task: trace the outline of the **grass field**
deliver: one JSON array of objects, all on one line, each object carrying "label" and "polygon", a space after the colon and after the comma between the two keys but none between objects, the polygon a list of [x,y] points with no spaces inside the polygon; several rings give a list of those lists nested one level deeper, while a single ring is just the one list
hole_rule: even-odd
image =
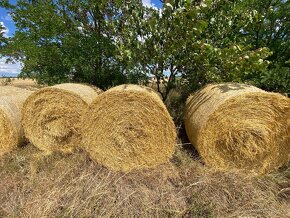
[{"label": "grass field", "polygon": [[39,87],[34,80],[30,79],[26,79],[12,78],[0,78],[0,86],[9,85],[21,88],[33,90]]},{"label": "grass field", "polygon": [[253,177],[241,172],[221,172],[213,171],[204,166],[197,158],[188,153],[182,148],[178,148],[171,162],[153,169],[136,171],[126,174],[111,171],[91,161],[87,154],[81,151],[72,155],[63,155],[59,154],[48,156],[44,156],[35,148],[31,145],[27,145],[0,159],[0,217],[282,217],[290,217],[290,170],[285,169],[279,173],[258,177]]}]

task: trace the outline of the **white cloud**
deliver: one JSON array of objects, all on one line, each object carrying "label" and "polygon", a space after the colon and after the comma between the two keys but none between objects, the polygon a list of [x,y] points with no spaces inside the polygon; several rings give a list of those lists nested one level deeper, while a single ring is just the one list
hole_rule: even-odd
[{"label": "white cloud", "polygon": [[2,33],[4,33],[4,37],[8,37],[8,35],[9,29],[5,26],[4,22],[0,21],[0,25],[4,27],[4,30],[2,30]]},{"label": "white cloud", "polygon": [[156,8],[152,2],[150,1],[152,0],[142,0],[143,5],[147,7],[151,7]]},{"label": "white cloud", "polygon": [[0,76],[6,73],[19,74],[22,68],[22,67],[20,62],[18,62],[11,64],[13,63],[8,63],[7,65],[6,60],[6,58],[0,58]]}]

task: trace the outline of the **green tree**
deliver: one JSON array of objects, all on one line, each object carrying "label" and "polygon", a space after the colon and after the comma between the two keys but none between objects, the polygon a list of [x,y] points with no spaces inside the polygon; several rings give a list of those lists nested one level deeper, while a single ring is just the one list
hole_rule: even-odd
[{"label": "green tree", "polygon": [[[0,24],[0,52],[1,50],[1,48],[4,47],[7,42],[7,38],[4,36],[5,32],[5,27]],[[1,56],[1,53],[0,54]]]},{"label": "green tree", "polygon": [[[213,82],[233,81],[238,82],[252,82],[251,78],[266,70],[269,62],[263,60],[272,53],[266,48],[253,49],[247,45],[246,40],[241,38],[240,28],[247,24],[248,18],[243,14],[244,8],[238,9],[240,5],[227,1],[218,1],[214,2],[210,1],[197,2],[185,1],[166,1],[162,10],[157,10],[153,8],[133,8],[132,16],[126,18],[125,26],[122,22],[122,30],[123,37],[119,44],[119,49],[121,52],[121,57],[130,60],[133,66],[140,65],[144,72],[155,76],[157,80],[157,90],[162,94],[164,101],[172,88],[182,85],[182,89],[188,92],[195,90],[208,83]],[[236,26],[234,31],[230,23],[231,20],[236,20]],[[135,31],[132,31],[132,26]]]},{"label": "green tree", "polygon": [[127,82],[128,78],[123,69],[116,58],[115,32],[113,24],[120,14],[121,1],[103,1],[59,0],[55,1],[51,0],[40,1],[20,0],[14,5],[7,6],[10,10],[17,29],[11,43],[6,47],[7,54],[16,59],[24,63],[24,67],[20,75],[36,78],[38,82],[50,84],[71,81],[91,83],[102,88],[106,88],[118,84]]},{"label": "green tree", "polygon": [[179,88],[187,93],[197,89],[208,83],[215,82],[244,82],[253,84],[269,90],[282,91],[289,90],[289,1],[277,0],[214,0],[195,1],[181,0],[171,0],[163,1],[163,9],[145,7],[140,0],[123,3],[122,1],[47,0],[43,1],[20,0],[14,5],[9,5],[6,1],[2,1],[2,6],[9,8],[18,30],[4,47],[4,54],[25,63],[21,75],[36,78],[38,82],[51,84],[68,81],[86,82],[105,88],[122,83],[143,83],[148,81],[148,77],[154,76],[157,80],[157,89],[165,100],[172,89]]},{"label": "green tree", "polygon": [[253,0],[245,2],[247,8],[254,8],[251,15],[252,21],[244,30],[244,35],[247,39],[247,43],[251,44],[254,48],[263,47],[267,47],[272,51],[272,55],[267,58],[271,63],[268,71],[264,71],[261,75],[258,85],[267,90],[285,92],[290,92],[290,24],[289,20],[290,14],[290,1],[280,0],[265,0],[261,1]]},{"label": "green tree", "polygon": [[[234,44],[239,45],[239,48],[245,48],[254,54],[256,64],[254,68],[244,69],[244,75],[241,81],[250,82],[264,89],[272,91],[289,91],[290,87],[289,62],[287,63],[290,56],[289,49],[290,45],[289,36],[289,17],[290,5],[289,1],[279,0],[242,0],[234,1],[220,0],[213,3],[209,9],[207,16],[209,23],[207,34],[204,38],[211,39],[211,42],[220,47],[227,47],[234,46]],[[261,54],[261,49],[266,52]],[[260,66],[259,70],[256,68]],[[251,59],[251,56],[247,55]],[[268,51],[265,50],[267,47]]]},{"label": "green tree", "polygon": [[241,82],[256,83],[252,80],[258,77],[262,72],[266,71],[269,64],[269,62],[264,60],[272,53],[266,46],[254,47],[244,38],[244,29],[252,22],[252,18],[250,15],[254,9],[250,7],[244,7],[244,1],[235,1],[221,0],[219,1],[207,1],[207,4],[204,3],[204,8],[206,9],[203,13],[204,19],[207,23],[207,26],[201,35],[200,40],[205,40],[203,44],[201,53],[207,50],[209,61],[205,66],[205,71],[201,74],[206,82],[220,82],[224,81],[228,82],[232,81],[237,82]]},{"label": "green tree", "polygon": [[[175,59],[170,60],[171,52],[168,47],[169,43],[168,44],[169,39],[168,30],[171,17],[170,16],[164,17],[164,13],[158,10],[151,8],[145,7],[140,3],[132,4],[128,7],[128,12],[118,23],[118,29],[122,32],[117,44],[120,52],[120,58],[128,63],[128,70],[131,71],[137,68],[145,75],[149,75],[154,76],[157,80],[157,89],[161,94],[164,100],[165,99],[170,89],[171,82],[174,78],[176,70],[172,68],[168,76],[168,81],[165,80],[165,71],[169,69]],[[161,83],[163,83],[163,88],[161,84]]]}]

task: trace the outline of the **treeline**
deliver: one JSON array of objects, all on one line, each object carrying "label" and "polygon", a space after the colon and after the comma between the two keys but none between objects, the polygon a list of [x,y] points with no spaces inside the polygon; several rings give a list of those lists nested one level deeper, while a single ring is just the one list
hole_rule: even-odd
[{"label": "treeline", "polygon": [[180,0],[164,1],[162,9],[144,6],[141,1],[101,0],[20,0],[14,5],[4,0],[0,4],[9,10],[17,28],[14,36],[10,38],[0,37],[1,43],[1,54],[13,60],[21,61],[24,65],[20,76],[34,78],[40,83],[51,84],[73,81],[93,84],[103,89],[123,83],[148,83],[151,76],[155,76],[157,87],[165,100],[172,88],[181,89],[185,92],[195,90],[208,83],[229,81],[250,83],[269,91],[290,92],[290,43],[289,32],[290,2],[282,0],[208,0],[200,1]]}]

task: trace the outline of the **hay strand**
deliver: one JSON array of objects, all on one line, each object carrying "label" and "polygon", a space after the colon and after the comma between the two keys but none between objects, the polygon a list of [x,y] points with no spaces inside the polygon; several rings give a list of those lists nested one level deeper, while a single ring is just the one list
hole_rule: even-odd
[{"label": "hay strand", "polygon": [[95,161],[104,165],[114,170],[127,171],[136,169],[152,167],[168,161],[171,157],[174,151],[176,140],[176,133],[174,124],[165,106],[159,96],[152,89],[141,86],[133,85],[121,85],[107,91],[97,97],[90,106],[83,123],[84,123],[84,142],[90,155]]},{"label": "hay strand", "polygon": [[206,164],[212,167],[222,169],[243,169],[258,173],[265,173],[273,170],[287,163],[289,159],[290,145],[290,104],[289,99],[279,94],[269,93],[255,87],[241,84],[227,83],[225,84],[209,85],[187,99],[185,110],[185,126],[188,137],[203,158]]},{"label": "hay strand", "polygon": [[23,130],[21,126],[21,109],[24,102],[27,98],[32,92],[32,91],[27,90],[11,86],[0,86],[0,156],[12,150],[22,143],[23,139]]},{"label": "hay strand", "polygon": [[22,122],[26,137],[30,140],[30,142],[40,149],[49,153],[55,151],[59,151],[69,153],[79,146],[81,142],[81,122],[81,118],[88,106],[92,101],[101,91],[88,86],[81,84],[65,83],[41,89],[30,96],[26,101],[23,108],[23,118]]}]

